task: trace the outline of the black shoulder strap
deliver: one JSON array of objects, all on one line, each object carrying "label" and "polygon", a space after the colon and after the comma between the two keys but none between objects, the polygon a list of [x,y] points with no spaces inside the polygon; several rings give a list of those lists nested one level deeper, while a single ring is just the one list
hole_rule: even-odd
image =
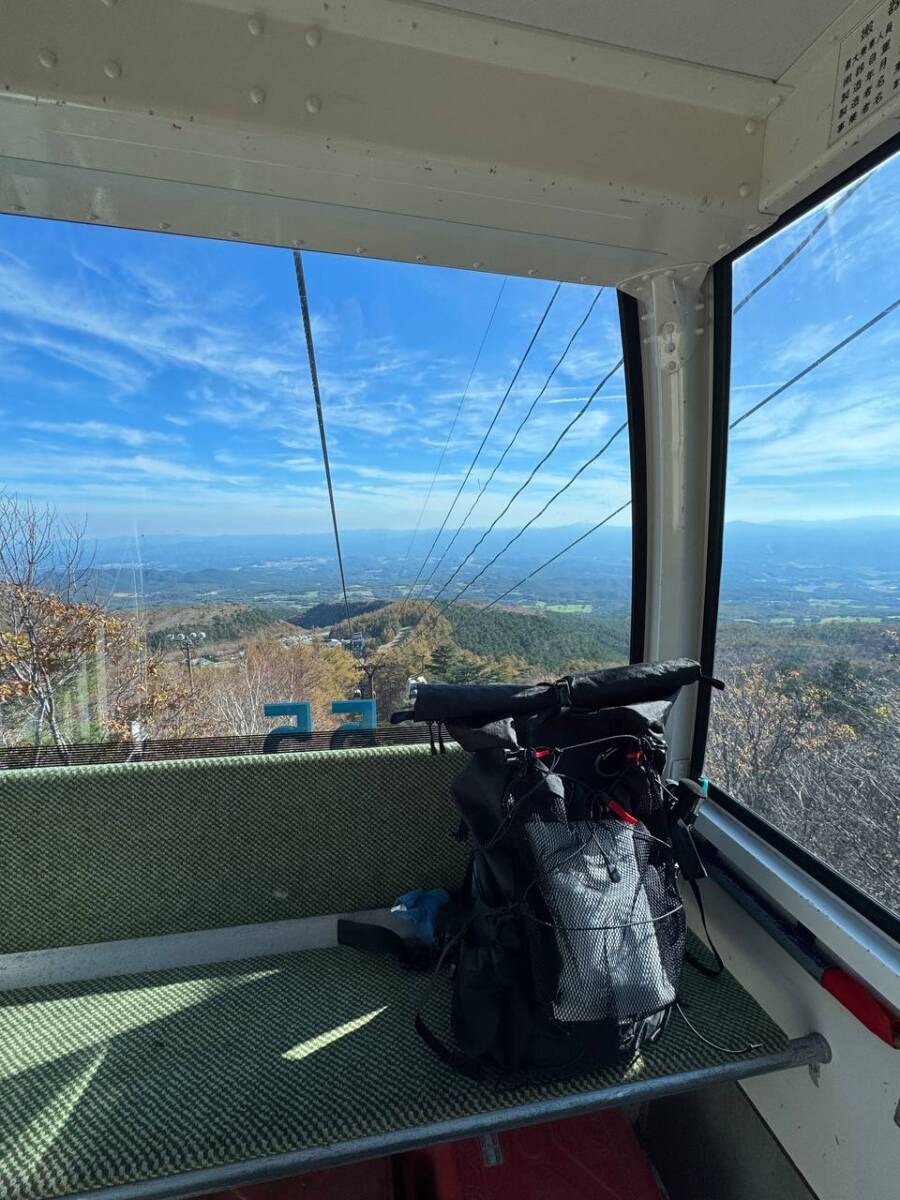
[{"label": "black shoulder strap", "polygon": [[477,1082],[481,1082],[485,1079],[486,1073],[482,1065],[474,1058],[466,1053],[446,1044],[426,1025],[420,1011],[415,1016],[415,1029],[430,1050],[450,1067]]},{"label": "black shoulder strap", "polygon": [[724,963],[712,939],[708,929],[703,901],[696,878],[686,878],[697,904],[703,929],[708,946],[714,958],[716,966],[712,968],[703,963],[689,951],[685,955],[688,962],[697,970],[706,976],[712,978],[716,977],[724,971]]},{"label": "black shoulder strap", "polygon": [[[391,954],[406,965],[416,967],[430,966],[433,960],[432,948],[410,942],[388,928],[375,924],[340,918],[337,923],[337,944],[370,952]],[[421,1011],[430,996],[448,951],[459,941],[466,929],[467,924],[445,945],[436,963],[430,980],[417,1010],[414,1023],[416,1031],[432,1052],[453,1069],[476,1081],[485,1079],[485,1070],[475,1058],[443,1042],[425,1023]]]}]

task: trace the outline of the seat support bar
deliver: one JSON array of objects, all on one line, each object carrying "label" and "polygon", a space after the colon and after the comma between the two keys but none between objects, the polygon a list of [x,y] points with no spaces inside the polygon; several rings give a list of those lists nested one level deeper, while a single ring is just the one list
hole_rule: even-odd
[{"label": "seat support bar", "polygon": [[826,1064],[832,1059],[829,1045],[822,1036],[815,1033],[790,1040],[782,1051],[750,1057],[740,1057],[729,1063],[567,1096],[419,1126],[413,1128],[184,1173],[77,1194],[70,1200],[163,1200],[256,1183],[300,1173],[417,1149],[433,1144],[477,1136],[659,1098],[711,1085],[798,1067]]}]

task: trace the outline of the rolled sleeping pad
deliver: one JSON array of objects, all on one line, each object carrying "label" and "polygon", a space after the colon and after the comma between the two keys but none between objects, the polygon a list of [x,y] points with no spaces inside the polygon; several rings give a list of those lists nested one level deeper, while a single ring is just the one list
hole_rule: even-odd
[{"label": "rolled sleeping pad", "polygon": [[591,711],[602,708],[658,701],[674,697],[681,688],[700,679],[700,665],[696,661],[684,658],[661,663],[634,664],[565,678],[556,683],[533,685],[486,684],[482,685],[419,684],[412,719],[419,721],[444,721],[456,718],[471,721],[530,714],[562,707],[570,707]]},{"label": "rolled sleeping pad", "polygon": [[700,664],[692,659],[681,658],[658,663],[634,664],[571,677],[561,683],[568,684],[569,694],[568,703],[570,707],[589,710],[665,700],[676,696],[681,688],[697,682],[701,675]]},{"label": "rolled sleeping pad", "polygon": [[436,683],[438,684],[419,684],[412,719],[419,721],[447,720],[457,718],[484,720],[501,716],[525,715],[560,707],[560,693],[557,684],[523,685],[493,684],[472,685]]}]

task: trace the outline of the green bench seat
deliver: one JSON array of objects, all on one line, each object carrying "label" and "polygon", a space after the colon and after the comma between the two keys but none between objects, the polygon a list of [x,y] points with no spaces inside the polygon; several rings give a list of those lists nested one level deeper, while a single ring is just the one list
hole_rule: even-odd
[{"label": "green bench seat", "polygon": [[[428,979],[389,958],[333,945],[302,950],[301,932],[333,913],[382,908],[411,885],[454,887],[461,879],[467,850],[453,835],[456,822],[447,789],[466,757],[457,748],[433,757],[427,747],[406,746],[367,750],[0,772],[0,1196],[5,1200],[45,1200],[84,1195],[111,1200],[161,1200],[610,1105],[826,1059],[828,1047],[816,1035],[790,1041],[729,974],[711,980],[686,967],[682,997],[691,1020],[722,1046],[758,1045],[736,1057],[704,1043],[676,1013],[662,1041],[631,1063],[568,1083],[514,1088],[477,1084],[452,1072],[419,1042],[412,1021]],[[173,945],[236,938],[226,961],[171,957]],[[441,982],[428,1002],[430,1021],[447,1034],[447,987]],[[260,957],[270,930],[293,937],[287,952]],[[74,973],[42,976],[43,964],[61,955]]]},{"label": "green bench seat", "polygon": [[[717,1079],[749,1075],[821,1059],[820,1038],[791,1042],[728,974],[712,980],[687,967],[682,995],[687,1012],[728,1047],[757,1042],[761,1048],[737,1059],[703,1044],[676,1013],[663,1039],[632,1063],[571,1082],[500,1090],[456,1075],[424,1047],[413,1030],[413,1016],[428,979],[388,958],[341,947],[238,962],[0,994],[0,1194],[7,1200],[41,1200],[109,1189],[109,1200],[140,1194],[130,1186],[144,1180],[147,1196],[187,1194],[471,1133],[492,1122],[496,1128],[619,1103],[659,1091],[667,1093]],[[429,1001],[428,1014],[439,1029],[446,1025],[446,989],[437,987]]]}]

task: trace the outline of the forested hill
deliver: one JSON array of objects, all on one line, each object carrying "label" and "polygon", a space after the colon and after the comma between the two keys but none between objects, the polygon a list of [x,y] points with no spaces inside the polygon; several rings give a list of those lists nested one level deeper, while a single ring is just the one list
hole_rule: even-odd
[{"label": "forested hill", "polygon": [[551,613],[530,613],[500,609],[485,610],[482,606],[459,603],[446,613],[452,629],[453,641],[460,647],[483,657],[494,658],[511,655],[552,672],[557,672],[580,665],[617,664],[629,661],[629,620],[623,617],[603,618]]},{"label": "forested hill", "polygon": [[442,616],[426,602],[416,600],[410,604],[377,602],[352,615],[350,619],[334,622],[338,614],[338,605],[317,605],[297,619],[305,628],[314,628],[318,622],[331,626],[334,637],[346,637],[359,632],[376,645],[388,642],[406,628],[426,633],[435,644],[448,642],[483,659],[495,660],[510,656],[547,672],[561,672],[577,666],[621,663],[628,660],[629,621],[624,617],[598,617],[506,609],[486,609],[480,605],[462,602],[453,606]]}]

